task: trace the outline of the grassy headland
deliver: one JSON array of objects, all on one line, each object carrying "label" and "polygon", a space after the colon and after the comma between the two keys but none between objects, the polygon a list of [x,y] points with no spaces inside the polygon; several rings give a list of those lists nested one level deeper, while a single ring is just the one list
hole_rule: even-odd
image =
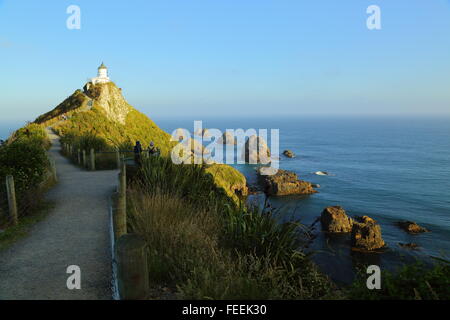
[{"label": "grassy headland", "polygon": [[[72,145],[73,150],[84,150],[88,152],[92,148],[98,153],[96,169],[111,169],[116,168],[116,160],[115,155],[101,152],[114,152],[117,148],[128,156],[132,156],[131,152],[136,141],[140,141],[143,148],[147,148],[152,140],[164,157],[169,157],[172,149],[177,142],[171,141],[171,136],[160,128],[148,117],[132,107],[124,98],[121,90],[112,82],[109,83],[86,86],[84,91],[78,90],[60,104],[53,110],[37,118],[36,123],[46,126],[51,126],[61,137],[61,142]],[[215,183],[237,202],[239,195],[246,193],[246,179],[239,171],[227,165],[211,165],[208,170],[213,175]],[[63,115],[67,116],[67,120],[60,119]]]}]

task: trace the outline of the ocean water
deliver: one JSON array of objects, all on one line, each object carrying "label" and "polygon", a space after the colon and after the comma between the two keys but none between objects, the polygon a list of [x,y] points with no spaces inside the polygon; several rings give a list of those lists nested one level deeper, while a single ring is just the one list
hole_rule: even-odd
[{"label": "ocean water", "polygon": [[[319,216],[325,207],[335,205],[343,206],[349,215],[368,215],[379,222],[387,248],[381,253],[366,254],[351,252],[349,244],[349,235],[330,236],[320,232],[320,223],[316,225],[316,238],[311,248],[315,251],[314,258],[318,265],[335,280],[345,282],[352,281],[357,265],[369,263],[391,270],[402,264],[416,259],[429,260],[429,256],[448,256],[450,249],[450,118],[312,118],[271,118],[203,119],[203,128],[234,129],[280,129],[280,153],[285,149],[291,149],[297,156],[291,160],[281,155],[280,168],[297,172],[300,178],[320,185],[319,193],[309,196],[276,197],[271,199],[271,204],[279,210],[281,219],[298,219],[309,226]],[[185,128],[193,132],[193,121],[180,119],[155,119],[156,123],[169,133],[178,128]],[[412,220],[432,231],[418,235],[409,235],[394,224],[400,220]],[[235,165],[251,182],[255,181],[255,165]],[[420,246],[419,250],[402,249],[399,243],[414,242]],[[320,170],[330,172],[332,176],[318,176],[313,173]]]},{"label": "ocean water", "polygon": [[16,130],[25,125],[25,123],[20,121],[4,121],[0,120],[0,140],[5,140]]}]

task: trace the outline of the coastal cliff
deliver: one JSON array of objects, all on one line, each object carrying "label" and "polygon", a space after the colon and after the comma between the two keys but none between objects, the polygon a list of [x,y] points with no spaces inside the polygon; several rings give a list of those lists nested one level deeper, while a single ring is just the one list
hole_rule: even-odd
[{"label": "coastal cliff", "polygon": [[[162,156],[170,156],[170,152],[177,142],[170,141],[171,135],[160,128],[148,117],[134,108],[127,102],[122,93],[122,89],[118,87],[112,82],[95,84],[89,83],[84,86],[83,90],[77,90],[50,112],[45,113],[36,119],[36,123],[51,127],[64,138],[70,139],[74,137],[81,138],[85,140],[96,140],[97,149],[106,148],[117,148],[130,150],[136,141],[140,141],[145,149],[152,140],[159,149]],[[239,171],[227,165],[212,164],[205,171],[213,176],[216,183],[219,187],[223,188],[227,195],[236,200],[241,195],[247,195],[246,179]]]}]

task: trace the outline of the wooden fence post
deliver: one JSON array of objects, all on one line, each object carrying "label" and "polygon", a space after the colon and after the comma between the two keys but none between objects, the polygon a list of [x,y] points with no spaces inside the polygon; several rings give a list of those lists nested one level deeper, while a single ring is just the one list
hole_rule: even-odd
[{"label": "wooden fence post", "polygon": [[91,171],[95,171],[95,152],[93,148],[91,148],[90,153],[90,169]]},{"label": "wooden fence post", "polygon": [[141,237],[135,234],[126,234],[119,238],[116,244],[116,256],[117,260],[118,282],[120,297],[123,300],[133,300],[146,299],[149,292],[149,278],[147,258],[147,246],[145,240]]},{"label": "wooden fence post", "polygon": [[10,217],[14,226],[18,224],[18,214],[16,198],[15,189],[14,179],[12,175],[7,175],[6,180],[7,194],[9,210]]},{"label": "wooden fence post", "polygon": [[77,149],[77,158],[78,164],[81,164],[81,154],[80,149]]},{"label": "wooden fence post", "polygon": [[116,154],[117,168],[120,169],[121,169],[121,163],[120,152],[118,148],[116,148]]},{"label": "wooden fence post", "polygon": [[127,210],[126,192],[127,188],[126,183],[126,165],[124,160],[122,157],[121,166],[121,170],[119,174],[119,186],[117,204],[117,208],[114,219],[114,225],[115,235],[116,239],[123,235],[127,233]]},{"label": "wooden fence post", "polygon": [[83,167],[85,168],[87,167],[87,163],[86,152],[85,150],[82,151],[83,163]]}]

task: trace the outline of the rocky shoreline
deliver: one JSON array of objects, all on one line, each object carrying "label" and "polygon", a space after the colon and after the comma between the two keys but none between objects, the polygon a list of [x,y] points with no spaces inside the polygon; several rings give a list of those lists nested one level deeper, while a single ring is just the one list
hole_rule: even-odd
[{"label": "rocky shoreline", "polygon": [[[367,215],[350,217],[342,206],[329,206],[324,209],[318,219],[321,223],[322,228],[322,232],[333,234],[348,234],[349,237],[350,249],[354,251],[365,252],[372,252],[385,249],[387,246],[382,236],[382,230],[380,224],[375,220]],[[262,166],[256,170],[257,178],[257,185],[249,186],[249,194],[263,193],[270,198],[271,196],[280,197],[290,195],[312,195],[319,192],[314,189],[320,186],[300,179],[295,172],[279,169],[274,175],[266,175],[268,167]],[[426,228],[420,226],[416,223],[412,221],[399,221],[395,223],[399,228],[412,235],[429,232]],[[397,243],[401,248],[415,250],[420,247],[415,243]]]}]

